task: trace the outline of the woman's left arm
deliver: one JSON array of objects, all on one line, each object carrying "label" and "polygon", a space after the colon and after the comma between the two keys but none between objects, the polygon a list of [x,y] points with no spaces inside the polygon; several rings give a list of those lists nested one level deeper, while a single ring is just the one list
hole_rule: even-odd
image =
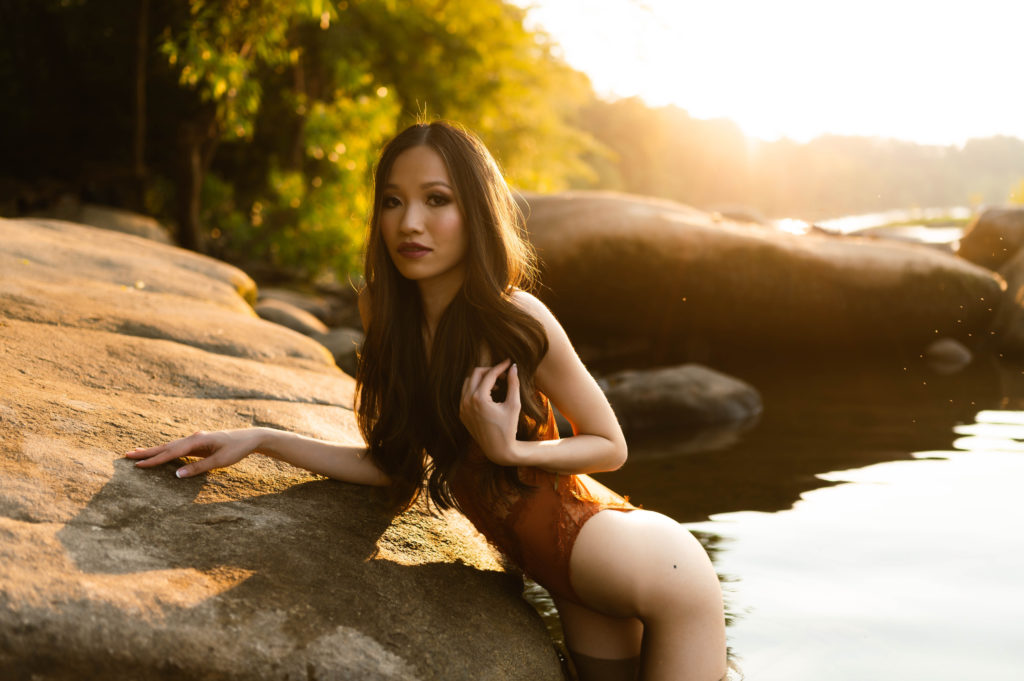
[{"label": "woman's left arm", "polygon": [[[549,348],[539,364],[534,383],[572,424],[575,436],[558,440],[522,441],[514,439],[520,406],[518,374],[507,359],[495,366],[476,369],[464,385],[461,413],[463,421],[488,458],[501,465],[535,466],[557,473],[588,473],[615,470],[625,462],[627,454],[626,442],[617,419],[605,396],[576,353],[561,325],[543,303],[528,293],[518,291],[513,299],[521,308],[540,322],[548,338]],[[489,394],[496,379],[508,370],[508,397],[504,403],[495,403]]]}]

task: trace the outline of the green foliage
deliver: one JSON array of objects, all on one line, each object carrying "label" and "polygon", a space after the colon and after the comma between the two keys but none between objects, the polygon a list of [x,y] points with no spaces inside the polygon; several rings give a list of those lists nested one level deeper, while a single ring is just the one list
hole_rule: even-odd
[{"label": "green foliage", "polygon": [[498,0],[324,2],[320,0],[193,0],[187,24],[163,31],[160,51],[178,74],[179,83],[215,109],[216,134],[221,143],[206,179],[203,216],[213,253],[239,262],[262,261],[291,276],[310,278],[330,272],[343,277],[357,268],[368,209],[370,171],[381,143],[419,115],[456,119],[481,133],[515,184],[533,190],[559,189],[589,172],[580,155],[594,143],[570,124],[571,113],[590,93],[586,80],[553,57],[548,39],[523,27],[523,11]]},{"label": "green foliage", "polygon": [[1024,201],[1024,142],[1009,137],[970,141],[963,148],[923,146],[890,140],[827,136],[806,143],[751,141],[729,120],[696,120],[677,107],[648,108],[641,100],[596,101],[586,77],[561,62],[548,35],[524,28],[524,10],[501,0],[229,0],[38,0],[0,5],[0,147],[9,170],[0,169],[0,212],[11,214],[44,208],[69,190],[85,200],[148,211],[177,228],[180,238],[217,255],[258,273],[308,279],[324,276],[345,278],[357,270],[369,205],[371,170],[381,143],[417,117],[456,119],[481,134],[517,188],[549,192],[571,187],[598,187],[666,197],[715,211],[744,205],[764,215],[815,218],[896,208]]},{"label": "green foliage", "polygon": [[167,3],[156,0],[36,0],[0,6],[0,143],[24,187],[15,201],[0,200],[13,211],[41,208],[69,190],[84,199],[152,212],[176,229],[181,241],[251,268],[292,277],[347,276],[357,268],[369,205],[371,169],[382,142],[419,116],[456,119],[481,134],[516,185],[524,189],[555,190],[590,177],[581,156],[597,146],[575,126],[574,113],[591,94],[588,80],[555,57],[548,37],[523,27],[524,10],[502,0],[195,0]]}]

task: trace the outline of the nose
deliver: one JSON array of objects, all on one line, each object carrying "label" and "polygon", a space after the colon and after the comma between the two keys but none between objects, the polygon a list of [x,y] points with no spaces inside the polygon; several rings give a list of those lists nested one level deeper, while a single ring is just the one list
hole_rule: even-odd
[{"label": "nose", "polygon": [[406,207],[402,214],[399,226],[400,230],[403,234],[419,233],[423,231],[423,221],[424,217],[423,212],[416,202],[410,202]]}]

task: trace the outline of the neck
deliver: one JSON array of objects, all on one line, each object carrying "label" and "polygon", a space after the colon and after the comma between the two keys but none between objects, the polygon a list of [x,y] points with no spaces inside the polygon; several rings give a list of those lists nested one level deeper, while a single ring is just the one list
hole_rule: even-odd
[{"label": "neck", "polygon": [[461,286],[464,278],[460,271],[457,276],[418,282],[422,305],[426,333],[428,341],[432,340],[437,327],[442,316]]}]

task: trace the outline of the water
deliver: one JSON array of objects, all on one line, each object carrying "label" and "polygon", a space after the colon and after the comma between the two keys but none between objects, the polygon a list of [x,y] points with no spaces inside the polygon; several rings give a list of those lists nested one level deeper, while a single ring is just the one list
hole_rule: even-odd
[{"label": "water", "polygon": [[878,226],[894,223],[902,223],[914,221],[926,221],[940,219],[965,220],[971,217],[973,209],[962,206],[889,210],[884,212],[847,216],[817,221],[817,225],[826,231],[844,234],[859,232]]},{"label": "water", "polygon": [[628,467],[600,479],[649,508],[668,513],[702,536],[725,583],[730,650],[751,681],[853,680],[875,679],[944,681],[1024,679],[1024,452],[1024,369],[981,358],[959,375],[943,375],[921,362],[853,363],[836,358],[828,365],[758,367],[734,372],[762,389],[766,410],[759,424],[717,449],[663,457],[652,443],[635,448]]},{"label": "water", "polygon": [[[973,209],[961,207],[903,209],[876,213],[854,215],[816,221],[813,226],[833,234],[866,236],[931,246],[951,252],[955,251],[965,230],[964,224],[973,214]],[[771,221],[771,225],[780,231],[801,235],[812,231],[812,224],[801,219],[783,218]]]}]

